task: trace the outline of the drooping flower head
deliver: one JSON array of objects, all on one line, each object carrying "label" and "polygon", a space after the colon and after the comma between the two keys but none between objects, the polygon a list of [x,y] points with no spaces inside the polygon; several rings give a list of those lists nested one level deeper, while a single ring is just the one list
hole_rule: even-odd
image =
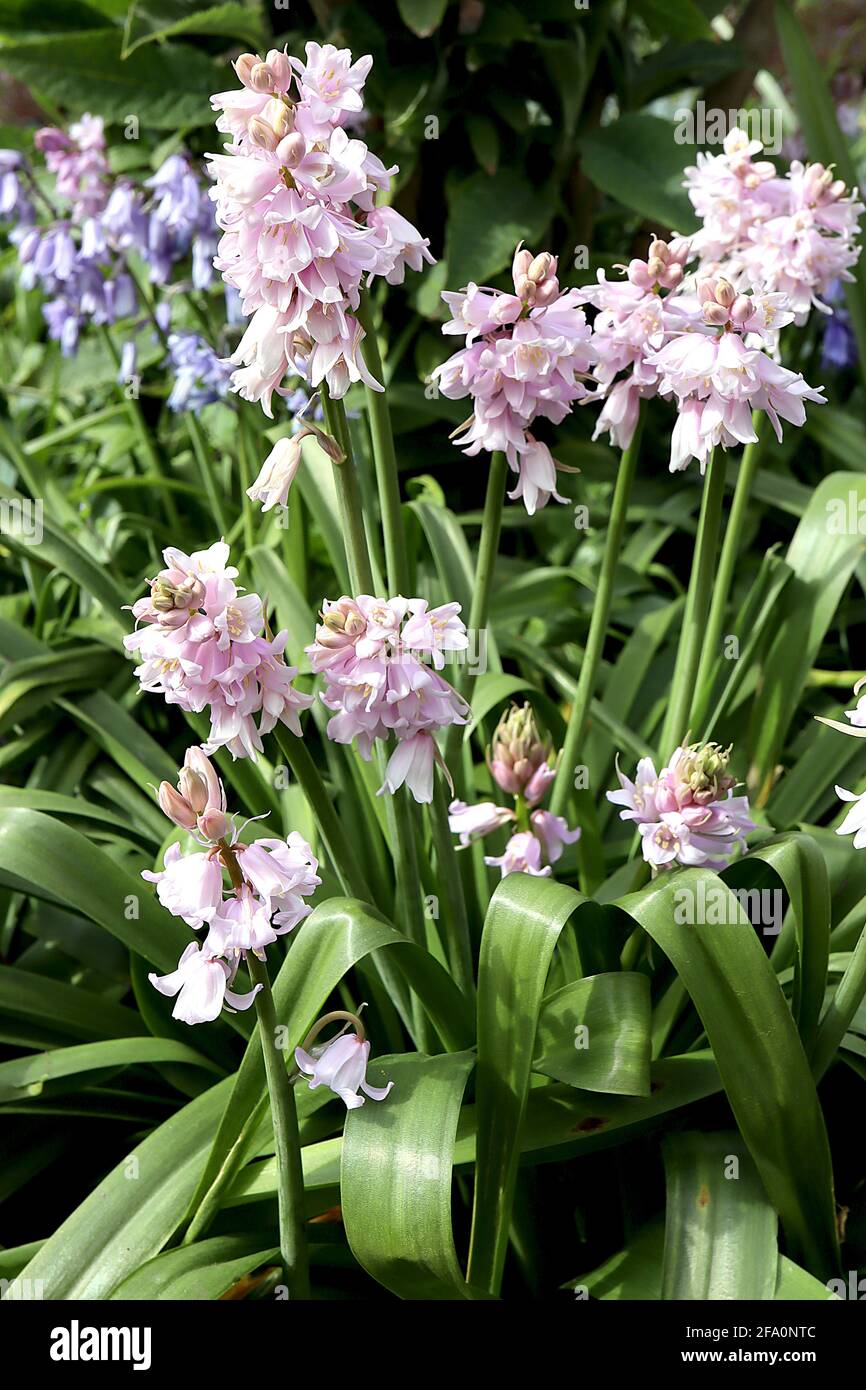
[{"label": "drooping flower head", "polygon": [[137,629],[123,640],[127,650],[141,659],[136,671],[142,690],[162,694],[167,701],[191,712],[208,711],[212,722],[206,752],[225,745],[234,757],[253,757],[262,749],[262,739],[279,721],[300,737],[299,713],[310,706],[313,698],[293,688],[297,668],[286,666],[283,657],[288,635],[284,630],[273,637],[265,636],[265,613],[258,594],[242,594],[236,585],[237,569],[228,565],[229,546],[221,541],[205,550],[187,554],[171,546],[163,552],[166,568],[151,581],[150,594],[132,605]]},{"label": "drooping flower head", "polygon": [[149,975],[150,981],[161,993],[177,998],[173,1016],[190,1024],[215,1019],[224,1005],[244,1009],[251,1005],[260,986],[245,995],[236,995],[229,987],[248,951],[263,959],[266,947],[297,926],[312,911],[306,900],[320,884],[317,861],[308,843],[294,830],[284,839],[270,837],[242,843],[227,811],[224,787],[203,748],[189,748],[175,788],[165,781],[159,789],[159,805],[173,822],[195,835],[201,849],[184,853],[177,841],[168,846],[160,872],[143,871],[142,877],[156,885],[157,896],[164,907],[196,931],[207,929],[202,945],[192,942],[184,952],[176,970],[166,976]]},{"label": "drooping flower head", "polygon": [[801,374],[782,367],[765,350],[781,328],[795,317],[783,293],[742,293],[723,277],[708,277],[698,282],[697,298],[702,317],[674,335],[662,348],[646,352],[647,361],[658,371],[660,394],[676,398],[678,416],[671,440],[670,471],[683,470],[693,457],[699,461],[702,473],[715,446],[729,447],[756,441],[751,412],[765,411],[780,442],[782,438],[781,419],[800,427],[806,420],[805,401],[824,404],[823,389],[810,387]]},{"label": "drooping flower head", "polygon": [[431,610],[426,600],[361,595],[324,603],[315,641],[306,649],[313,671],[325,675],[326,687],[320,698],[333,715],[327,726],[328,737],[339,743],[356,743],[362,757],[369,761],[375,741],[395,737],[398,743],[389,760],[380,794],[392,793],[405,783],[417,801],[428,802],[432,799],[434,763],[441,760],[433,735],[444,728],[468,722],[469,707],[440,673],[448,653],[459,653],[468,649],[468,637],[458,604],[445,604]]},{"label": "drooping flower head", "polygon": [[585,378],[591,362],[590,335],[578,290],[560,291],[556,258],[546,252],[536,256],[519,246],[512,263],[513,294],[471,284],[463,291],[442,294],[452,316],[442,329],[444,334],[465,337],[465,345],[432,373],[442,393],[452,399],[473,398],[473,414],[455,433],[455,442],[470,456],[501,450],[518,479],[510,498],[522,498],[530,516],[550,500],[565,501],[556,491],[556,463],[546,444],[536,438],[530,428],[538,417],[560,424],[576,402],[586,396]]},{"label": "drooping flower head", "polygon": [[738,845],[744,844],[747,832],[753,828],[747,796],[733,796],[734,781],[727,771],[731,752],[711,743],[678,747],[659,775],[650,757],[640,759],[634,783],[617,769],[621,789],[607,792],[608,800],[621,807],[620,819],[636,823],[641,838],[643,858],[657,870],[677,864],[721,869],[727,864]]},{"label": "drooping flower head", "polygon": [[218,128],[232,137],[224,153],[209,156],[219,226],[223,232],[216,264],[227,284],[238,290],[249,326],[233,357],[233,388],[246,399],[260,401],[266,414],[272,415],[271,397],[287,374],[303,376],[314,388],[325,380],[333,397],[341,397],[352,381],[383,389],[366,368],[361,347],[364,332],[355,316],[363,283],[378,275],[399,284],[407,264],[419,270],[424,262],[432,263],[427,241],[396,210],[374,206],[377,195],[388,188],[396,167],[387,169],[362,141],[348,135],[343,125],[362,111],[362,89],[373,59],[367,56],[353,62],[349,51],[308,42],[305,61],[274,49],[265,56],[243,54],[234,66],[243,88],[213,96]]}]

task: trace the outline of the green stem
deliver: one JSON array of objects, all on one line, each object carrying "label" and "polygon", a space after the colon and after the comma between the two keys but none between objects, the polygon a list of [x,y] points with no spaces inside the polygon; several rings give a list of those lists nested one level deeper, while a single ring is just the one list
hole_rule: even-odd
[{"label": "green stem", "polygon": [[820,1080],[833,1061],[837,1051],[866,992],[866,928],[860,935],[844,974],[820,1024],[812,1056],[812,1071],[816,1081]]},{"label": "green stem", "polygon": [[663,763],[688,733],[703,640],[713,587],[725,484],[726,455],[724,450],[719,449],[714,452],[707,470],[693,557],[691,575],[666,716],[658,750]]},{"label": "green stem", "polygon": [[214,518],[222,536],[228,533],[228,523],[216,479],[212,451],[200,423],[193,413],[188,411],[184,416],[204,489]]},{"label": "green stem", "polygon": [[585,732],[604,645],[632,487],[636,473],[643,422],[640,416],[633,438],[621,456],[612,500],[604,551],[586,645],[577,687],[571,707],[568,726],[550,802],[551,813],[561,815],[565,811],[571,795],[575,767]]},{"label": "green stem", "polygon": [[373,901],[369,886],[355,855],[355,851],[345,833],[327,789],[304,741],[290,733],[283,725],[278,723],[274,732],[279,747],[313,811],[328,852],[344,892],[368,902]]},{"label": "green stem", "polygon": [[240,435],[239,464],[241,495],[240,500],[243,522],[245,548],[248,555],[255,543],[255,533],[253,504],[246,491],[252,484],[255,467],[255,444],[248,416],[242,404],[238,411],[238,420]]},{"label": "green stem", "polygon": [[438,867],[438,876],[446,900],[445,926],[447,955],[452,976],[460,989],[470,997],[474,991],[471,945],[468,919],[461,875],[454,839],[448,823],[448,809],[442,780],[436,777],[433,802],[430,811],[431,823]]},{"label": "green stem", "polygon": [[[761,439],[745,446],[738,473],[718,565],[716,570],[710,607],[702,648],[696,686],[698,694],[695,711],[696,725],[704,723],[711,691],[706,688],[719,656],[727,606],[753,486],[761,453]],[[753,428],[758,429],[758,412],[753,414]]]},{"label": "green stem", "polygon": [[[500,535],[508,466],[504,453],[496,451],[492,454],[489,472],[468,625],[470,633],[478,633],[487,628],[489,606]],[[465,726],[455,725],[450,729],[446,744],[445,761],[454,776],[460,772],[457,763]],[[463,668],[453,684],[464,696],[471,685],[471,677],[467,669]]]},{"label": "green stem", "polygon": [[[398,472],[390,414],[386,393],[365,386],[366,402],[374,455],[384,540],[389,592],[393,594],[406,594],[409,586],[408,564],[402,515]],[[372,315],[372,307],[368,296],[364,295],[356,315],[366,334],[362,346],[365,362],[373,376],[384,385],[383,365]]]},{"label": "green stem", "polygon": [[342,400],[332,400],[323,382],[321,392],[325,421],[328,432],[337,440],[346,455],[344,463],[332,465],[339,506],[351,584],[355,595],[363,593],[372,594],[374,590],[372,570],[364,525],[364,514]]},{"label": "green stem", "polygon": [[299,1130],[294,1090],[287,1071],[283,1055],[276,1043],[278,1023],[266,964],[250,952],[247,956],[247,964],[252,983],[261,985],[255,1003],[270,1100],[276,1152],[280,1250],[290,1297],[303,1300],[310,1297],[307,1245],[304,1215],[304,1185]]}]

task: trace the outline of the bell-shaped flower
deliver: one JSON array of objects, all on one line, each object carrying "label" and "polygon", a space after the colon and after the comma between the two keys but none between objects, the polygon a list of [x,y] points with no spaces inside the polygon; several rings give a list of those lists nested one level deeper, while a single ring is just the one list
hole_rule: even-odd
[{"label": "bell-shaped flower", "polygon": [[340,1097],[348,1109],[354,1109],[364,1105],[364,1095],[378,1102],[387,1097],[394,1083],[389,1081],[385,1087],[373,1087],[365,1080],[371,1044],[353,1032],[341,1034],[321,1047],[315,1046],[308,1053],[301,1047],[295,1048],[295,1061],[301,1073],[310,1078],[309,1086],[311,1090],[324,1085]]},{"label": "bell-shaped flower", "polygon": [[229,987],[236,973],[226,962],[214,956],[205,948],[201,948],[191,941],[181,957],[176,970],[164,976],[149,975],[149,981],[161,994],[177,998],[171,1015],[180,1021],[191,1024],[213,1021],[217,1018],[224,1007],[244,1011],[250,1007],[262,986],[258,984],[247,994],[238,994]]}]

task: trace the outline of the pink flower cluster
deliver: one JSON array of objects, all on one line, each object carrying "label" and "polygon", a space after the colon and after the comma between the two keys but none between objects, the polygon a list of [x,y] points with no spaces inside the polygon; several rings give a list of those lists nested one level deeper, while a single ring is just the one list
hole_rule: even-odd
[{"label": "pink flower cluster", "polygon": [[402,283],[407,265],[416,270],[432,260],[426,239],[392,207],[375,207],[376,194],[387,190],[397,166],[387,169],[360,139],[350,137],[343,126],[363,112],[362,89],[373,60],[368,55],[353,63],[349,50],[311,42],[306,45],[306,61],[272,49],[265,58],[243,54],[234,65],[243,87],[211,97],[213,107],[221,112],[216,126],[232,138],[224,153],[210,156],[218,223],[224,232],[215,264],[226,282],[239,291],[243,312],[253,317],[231,361],[238,367],[231,382],[244,399],[260,401],[270,417],[272,396],[287,372],[304,377],[314,387],[325,381],[333,397],[341,397],[354,380],[382,389],[366,369],[360,347],[364,333],[356,317],[363,277],[383,276],[391,283]]},{"label": "pink flower cluster", "polygon": [[77,224],[95,216],[104,208],[110,191],[109,172],[104,134],[104,124],[101,117],[86,114],[69,127],[68,133],[56,127],[44,127],[36,132],[34,142],[38,150],[44,154],[47,167],[56,177],[55,191],[73,204],[72,219]]},{"label": "pink flower cluster", "polygon": [[521,498],[530,516],[553,496],[559,503],[566,500],[556,492],[556,463],[546,444],[534,437],[529,428],[537,417],[559,424],[587,391],[584,380],[592,360],[589,331],[578,290],[561,292],[556,274],[557,259],[546,252],[536,256],[518,246],[512,265],[513,294],[471,285],[463,292],[442,294],[452,316],[442,332],[465,338],[465,345],[432,373],[442,393],[452,400],[472,396],[474,413],[456,433],[456,443],[470,456],[493,451],[503,451],[518,480],[510,498]]},{"label": "pink flower cluster", "polygon": [[286,666],[283,657],[288,635],[284,630],[272,638],[264,637],[265,617],[261,598],[255,593],[241,595],[236,585],[237,569],[228,565],[229,547],[222,541],[189,555],[171,546],[163,552],[166,567],[151,583],[151,593],[131,606],[137,629],[123,640],[126,649],[141,658],[135,672],[143,691],[162,693],[167,701],[193,713],[209,709],[211,726],[206,752],[226,746],[234,757],[253,757],[262,749],[262,737],[281,721],[298,737],[301,733],[299,712],[312,704],[312,698],[292,687],[298,669]]},{"label": "pink flower cluster", "polygon": [[861,251],[855,240],[863,208],[855,188],[852,192],[823,165],[793,161],[785,177],[779,177],[772,162],[756,158],[764,147],[738,128],[729,133],[719,155],[698,154],[696,165],[685,170],[688,194],[704,225],[693,239],[693,250],[701,259],[700,273],[722,273],[738,290],[757,286],[767,293],[784,293],[798,324],[804,323],[812,307],[831,312],[823,301],[833,280],[854,280],[851,271]]},{"label": "pink flower cluster", "polygon": [[779,328],[792,321],[794,316],[783,293],[739,294],[728,280],[708,277],[699,281],[697,300],[702,316],[686,329],[676,333],[660,348],[647,351],[646,362],[658,372],[658,389],[663,396],[674,396],[679,414],[672,434],[670,471],[683,470],[693,457],[699,461],[702,473],[714,447],[753,442],[757,439],[752,420],[752,411],[765,411],[780,442],[782,438],[781,418],[800,427],[806,419],[805,400],[823,405],[823,388],[811,388],[801,374],[782,367],[767,351]]},{"label": "pink flower cluster", "polygon": [[606,792],[609,801],[624,808],[619,814],[622,820],[635,822],[641,837],[643,857],[656,870],[677,864],[723,869],[739,844],[744,844],[746,833],[755,827],[749,817],[749,798],[732,794],[734,780],[726,773],[730,752],[712,743],[678,747],[659,775],[650,757],[639,760],[635,783],[618,771],[621,790]]},{"label": "pink flower cluster", "polygon": [[521,708],[513,707],[499,721],[488,756],[488,766],[498,786],[515,799],[515,810],[487,801],[471,805],[455,799],[449,807],[449,824],[451,831],[459,836],[461,848],[512,823],[518,825],[501,856],[485,856],[485,864],[500,868],[502,877],[517,871],[536,876],[549,876],[552,866],[562,855],[565,846],[580,839],[581,829],[570,830],[565,819],[539,807],[556,775],[555,765],[550,762],[552,749],[549,743],[541,738],[530,705]]},{"label": "pink flower cluster", "polygon": [[[217,774],[202,748],[188,748],[176,789],[164,781],[159,790],[160,806],[177,825],[196,834],[203,850],[184,854],[176,841],[166,851],[161,872],[142,871],[142,878],[154,883],[162,906],[196,930],[208,929],[202,945],[191,942],[181,956],[177,969],[162,977],[150,974],[150,983],[164,995],[176,998],[172,1016],[189,1024],[214,1020],[226,1004],[233,1009],[249,1009],[261,985],[242,996],[230,989],[240,962],[250,951],[263,960],[266,946],[290,931],[313,910],[305,901],[321,883],[311,848],[298,832],[291,832],[287,839],[261,838],[250,844],[240,843],[227,816],[225,791]],[[229,874],[230,886],[224,882],[224,870]]]},{"label": "pink flower cluster", "polygon": [[[459,618],[460,604],[452,603],[429,609],[426,599],[384,598],[362,595],[325,602],[313,644],[306,648],[313,671],[324,675],[326,687],[320,698],[333,715],[327,726],[328,736],[339,744],[356,742],[363,759],[370,760],[374,742],[396,736],[397,746],[389,759],[380,793],[394,793],[404,782],[418,802],[431,802],[435,761],[442,761],[432,735],[447,727],[468,722],[469,706],[440,675],[447,652],[464,652],[469,644],[465,626]],[[421,658],[429,656],[433,669]]]}]

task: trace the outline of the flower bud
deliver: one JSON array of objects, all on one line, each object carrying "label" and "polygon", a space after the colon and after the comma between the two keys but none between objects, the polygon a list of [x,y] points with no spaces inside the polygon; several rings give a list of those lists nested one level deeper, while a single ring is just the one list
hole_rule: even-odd
[{"label": "flower bud", "polygon": [[731,320],[736,323],[744,323],[751,317],[754,311],[754,303],[752,299],[749,295],[742,294],[737,296],[732,305],[729,312]]},{"label": "flower bud", "polygon": [[549,252],[543,252],[533,258],[526,271],[527,277],[536,284],[541,284],[555,270],[556,260]]},{"label": "flower bud", "polygon": [[715,294],[715,301],[726,308],[730,308],[736,297],[736,291],[729,281],[723,278],[719,278],[716,283]]},{"label": "flower bud", "polygon": [[505,791],[513,795],[523,794],[539,768],[547,763],[550,752],[550,744],[541,738],[530,703],[520,708],[514,705],[499,719],[488,754],[488,766],[498,785]]},{"label": "flower bud", "polygon": [[731,751],[730,745],[726,750],[716,743],[697,743],[677,751],[671,763],[670,770],[678,791],[678,800],[683,801],[682,793],[687,792],[693,800],[703,805],[716,800],[734,786],[734,780],[727,772]]},{"label": "flower bud", "polygon": [[230,828],[228,818],[224,812],[214,807],[208,807],[199,817],[197,823],[199,830],[206,839],[213,843],[217,843],[226,837]]},{"label": "flower bud", "polygon": [[[512,264],[512,275],[516,289],[518,284],[519,279],[527,276],[528,270],[533,260],[532,252],[524,248],[519,248],[515,253]],[[520,293],[519,288],[516,292]]]},{"label": "flower bud", "polygon": [[656,281],[662,277],[666,269],[666,262],[659,257],[651,255],[647,262],[647,272],[650,279]]},{"label": "flower bud", "polygon": [[283,165],[290,169],[296,168],[300,163],[306,152],[306,143],[303,136],[298,132],[293,132],[281,140],[277,148],[277,153]]},{"label": "flower bud", "polygon": [[185,766],[179,773],[178,784],[178,790],[181,796],[198,816],[206,809],[208,802],[208,790],[207,785],[203,778],[190,767]]},{"label": "flower bud", "polygon": [[706,323],[711,326],[722,326],[728,322],[728,310],[723,306],[716,303],[708,302],[703,305],[703,318]]},{"label": "flower bud", "polygon": [[534,298],[535,305],[544,305],[550,303],[558,297],[560,292],[558,280],[555,276],[550,276],[541,284],[537,286]]},{"label": "flower bud", "polygon": [[184,761],[184,768],[197,776],[205,785],[207,792],[206,806],[226,810],[226,800],[224,788],[220,778],[212,762],[202,748],[198,746],[192,746],[186,750]]},{"label": "flower bud", "polygon": [[256,92],[263,93],[271,91],[274,85],[273,75],[266,62],[257,61],[251,70],[249,77],[249,86]]},{"label": "flower bud", "polygon": [[287,91],[292,81],[292,68],[286,52],[274,49],[270,49],[266,56],[267,65],[272,75],[273,84],[276,90],[283,92]]},{"label": "flower bud", "polygon": [[711,276],[698,281],[697,290],[698,301],[703,304],[715,301],[715,295],[716,285],[715,281]]},{"label": "flower bud", "polygon": [[627,277],[630,282],[640,288],[648,290],[652,288],[652,281],[649,275],[646,263],[639,259],[635,258],[630,261],[627,270]]},{"label": "flower bud", "polygon": [[161,809],[165,815],[177,825],[187,830],[193,830],[196,825],[196,813],[182,795],[167,781],[163,781],[160,785],[158,791],[158,801]]},{"label": "flower bud", "polygon": [[676,288],[682,281],[684,277],[684,266],[676,261],[668,264],[662,277],[660,277],[662,283],[665,288],[672,289]]},{"label": "flower bud", "polygon": [[648,253],[648,260],[656,258],[666,263],[669,257],[669,249],[666,243],[659,238],[655,238],[651,241]]},{"label": "flower bud", "polygon": [[847,185],[843,179],[837,179],[831,183],[827,191],[828,197],[831,201],[836,201],[846,196],[847,192]]},{"label": "flower bud", "polygon": [[274,128],[259,114],[252,118],[247,125],[247,133],[252,143],[271,152],[275,150],[278,143],[278,138]]},{"label": "flower bud", "polygon": [[236,73],[239,79],[245,87],[250,87],[251,83],[250,79],[253,68],[262,62],[258,55],[246,53],[239,56],[233,65]]}]

